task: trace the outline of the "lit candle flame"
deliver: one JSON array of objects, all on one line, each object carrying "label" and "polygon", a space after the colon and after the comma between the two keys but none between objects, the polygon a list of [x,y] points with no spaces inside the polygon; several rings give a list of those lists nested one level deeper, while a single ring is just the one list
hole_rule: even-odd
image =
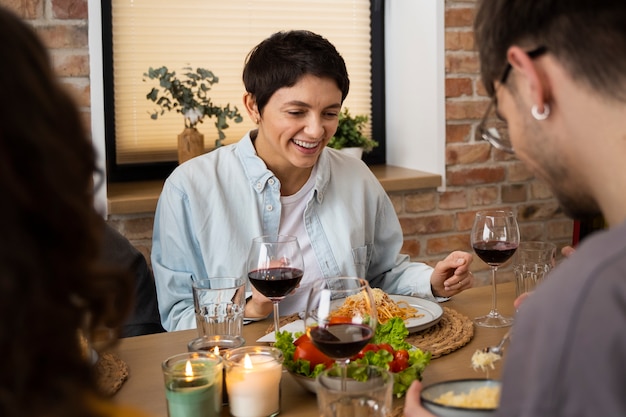
[{"label": "lit candle flame", "polygon": [[219,355],[219,347],[217,346],[215,346],[214,350],[214,354],[217,355]]},{"label": "lit candle flame", "polygon": [[193,369],[190,361],[188,360],[187,359],[185,370],[186,381],[190,383],[193,379],[194,374],[193,373]]},{"label": "lit candle flame", "polygon": [[247,353],[246,352],[244,359],[244,368],[247,369],[252,369],[253,367],[253,365],[251,359]]}]

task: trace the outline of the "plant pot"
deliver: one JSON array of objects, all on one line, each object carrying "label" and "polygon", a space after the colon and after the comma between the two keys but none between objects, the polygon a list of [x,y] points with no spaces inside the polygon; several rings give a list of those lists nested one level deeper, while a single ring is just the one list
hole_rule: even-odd
[{"label": "plant pot", "polygon": [[339,150],[341,152],[349,155],[354,157],[358,159],[361,159],[363,154],[363,148],[359,147],[346,147]]},{"label": "plant pot", "polygon": [[204,135],[199,132],[196,128],[185,128],[183,132],[178,135],[178,163],[180,164],[192,158],[200,155],[204,153]]}]

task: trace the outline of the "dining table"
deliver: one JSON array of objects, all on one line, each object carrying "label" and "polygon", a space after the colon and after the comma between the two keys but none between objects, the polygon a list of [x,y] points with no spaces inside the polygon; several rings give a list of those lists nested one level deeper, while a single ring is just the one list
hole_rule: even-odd
[{"label": "dining table", "polygon": [[[173,355],[186,352],[188,342],[197,337],[197,329],[192,329],[131,337],[121,339],[112,352],[128,365],[128,377],[113,398],[114,402],[135,407],[154,417],[168,417],[164,383],[161,365],[164,360]],[[485,371],[474,369],[471,365],[471,358],[475,351],[490,346],[497,345],[509,328],[489,328],[473,325],[474,330],[473,335],[467,344],[451,352],[431,360],[422,374],[422,384],[428,385],[447,380],[473,378],[486,378]],[[281,386],[281,402],[280,415],[284,417],[296,416],[303,417],[319,415],[316,396],[302,387],[286,371],[282,373]],[[470,319],[488,313],[492,306],[493,288],[489,285],[471,288],[456,295],[441,304]],[[497,297],[498,309],[501,313],[514,316],[515,287],[512,282],[504,282],[497,285]],[[268,345],[256,341],[271,330],[272,319],[266,319],[243,326],[243,336],[247,345]],[[496,362],[495,369],[489,371],[488,378],[500,379],[503,362],[507,359],[505,354],[503,360]],[[404,398],[394,398],[393,405],[395,410],[399,410],[404,402]],[[229,416],[228,406],[224,405],[221,412],[222,416]]]}]

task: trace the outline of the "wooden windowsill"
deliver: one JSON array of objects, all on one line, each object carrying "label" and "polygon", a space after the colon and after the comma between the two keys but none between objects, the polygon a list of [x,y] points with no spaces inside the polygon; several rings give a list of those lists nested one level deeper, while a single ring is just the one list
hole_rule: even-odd
[{"label": "wooden windowsill", "polygon": [[[108,213],[114,215],[127,214],[150,213],[155,211],[158,198],[163,185],[164,180],[156,180],[152,181],[146,181],[122,183],[108,183]],[[377,165],[370,168],[387,192],[400,191],[408,191],[440,187],[442,180],[440,175],[388,165]]]}]

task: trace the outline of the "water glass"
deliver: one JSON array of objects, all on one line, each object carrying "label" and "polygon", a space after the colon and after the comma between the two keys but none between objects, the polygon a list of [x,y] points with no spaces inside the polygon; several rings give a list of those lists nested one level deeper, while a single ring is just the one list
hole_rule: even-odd
[{"label": "water glass", "polygon": [[[356,364],[350,364],[347,380],[342,382],[341,374],[337,368],[332,368],[322,372],[316,379],[318,408],[321,417],[385,417],[391,414],[392,410],[393,376],[390,372],[382,368],[370,365]],[[354,375],[366,375],[366,381],[354,379]]]},{"label": "water glass", "polygon": [[198,332],[198,337],[219,335],[224,336],[241,336],[245,305],[245,278],[220,277],[196,280],[192,283],[192,287],[195,313]]},{"label": "water glass", "polygon": [[514,258],[513,267],[517,297],[524,293],[533,291],[538,284],[543,280],[545,276],[556,264],[556,245],[550,242],[531,241],[520,242]]}]

